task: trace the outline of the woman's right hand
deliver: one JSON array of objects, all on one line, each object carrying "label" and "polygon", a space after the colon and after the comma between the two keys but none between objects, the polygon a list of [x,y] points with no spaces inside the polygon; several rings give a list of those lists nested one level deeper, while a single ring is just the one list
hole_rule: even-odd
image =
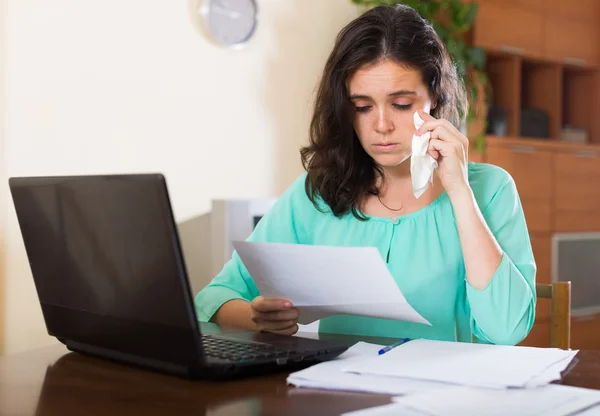
[{"label": "woman's right hand", "polygon": [[298,324],[299,310],[292,305],[288,300],[280,299],[269,299],[259,296],[254,299],[251,303],[251,318],[259,330],[265,332],[269,332],[286,335],[294,335],[298,330]]}]

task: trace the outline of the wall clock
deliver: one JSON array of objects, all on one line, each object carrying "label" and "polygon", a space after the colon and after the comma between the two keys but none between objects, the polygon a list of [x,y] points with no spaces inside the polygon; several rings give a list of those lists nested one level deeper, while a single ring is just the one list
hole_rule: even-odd
[{"label": "wall clock", "polygon": [[222,46],[238,48],[246,44],[254,33],[257,25],[257,18],[258,12],[256,0],[201,0],[198,10],[205,31],[211,40]]}]

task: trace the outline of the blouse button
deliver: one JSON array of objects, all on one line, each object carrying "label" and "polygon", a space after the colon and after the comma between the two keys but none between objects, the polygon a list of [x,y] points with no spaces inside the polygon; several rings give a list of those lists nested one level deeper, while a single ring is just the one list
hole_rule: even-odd
[{"label": "blouse button", "polygon": [[391,222],[395,225],[399,223],[399,222],[398,218],[393,218]]}]

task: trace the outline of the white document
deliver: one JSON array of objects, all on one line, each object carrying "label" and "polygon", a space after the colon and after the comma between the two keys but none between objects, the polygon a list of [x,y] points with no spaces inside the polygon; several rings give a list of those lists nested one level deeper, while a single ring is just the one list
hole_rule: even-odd
[{"label": "white document", "polygon": [[576,413],[576,416],[600,416],[600,404],[597,404],[580,412]]},{"label": "white document", "polygon": [[407,407],[401,404],[395,403],[379,406],[343,413],[342,416],[430,416],[429,414]]},{"label": "white document", "polygon": [[403,344],[382,355],[369,359],[348,363],[341,369],[348,372],[443,382],[461,385],[491,388],[526,387],[531,383],[535,384],[550,377],[545,375],[550,370],[553,375],[567,367],[577,352],[556,349],[494,345],[417,339]]},{"label": "white document", "polygon": [[391,275],[376,247],[337,247],[237,241],[232,243],[262,295],[268,297],[287,299],[300,310],[299,324],[307,324],[332,315],[355,315],[415,322],[430,325],[407,301]]},{"label": "white document", "polygon": [[526,388],[538,387],[546,385],[551,383],[555,381],[561,380],[562,376],[562,372],[567,368],[573,359],[573,357],[570,353],[565,359],[557,362],[548,368],[545,372],[534,377],[526,384]]},{"label": "white document", "polygon": [[447,416],[478,416],[482,415],[493,416],[517,415],[522,416],[560,416],[571,415],[600,403],[600,391],[560,385],[549,385],[544,387],[529,389],[518,389],[496,390],[465,387],[454,387],[423,394],[393,398],[395,402],[403,408],[409,407],[415,410],[434,416],[442,415]]},{"label": "white document", "polygon": [[421,392],[426,392],[441,388],[447,388],[451,385],[442,383],[377,376],[355,374],[344,372],[341,369],[344,364],[351,362],[358,362],[367,358],[377,356],[379,350],[384,346],[362,342],[358,342],[335,359],[312,366],[289,375],[287,379],[288,384],[300,387],[334,390],[377,393],[395,395],[411,394]]}]

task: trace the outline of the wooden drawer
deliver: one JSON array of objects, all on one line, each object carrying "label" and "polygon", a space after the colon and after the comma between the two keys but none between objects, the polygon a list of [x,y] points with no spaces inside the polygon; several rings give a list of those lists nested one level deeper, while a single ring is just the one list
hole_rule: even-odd
[{"label": "wooden drawer", "polygon": [[586,211],[562,211],[556,210],[554,214],[553,227],[556,232],[577,232],[600,231],[600,215],[598,212]]},{"label": "wooden drawer", "polygon": [[507,145],[489,146],[486,152],[486,162],[502,167],[509,172],[514,179],[521,199],[528,227],[531,232],[549,232],[551,228],[552,172],[552,152],[547,150],[541,150],[532,145],[507,143]]},{"label": "wooden drawer", "polygon": [[568,20],[560,16],[547,16],[544,21],[544,43],[543,52],[545,57],[568,64],[581,65],[598,65],[600,62],[600,33],[597,24],[580,21]]},{"label": "wooden drawer", "polygon": [[547,232],[551,229],[552,221],[552,208],[550,204],[551,200],[547,199],[532,198],[525,194],[518,188],[528,229],[531,232]]},{"label": "wooden drawer", "polygon": [[[567,1],[563,0],[543,0],[544,13],[547,15],[555,16],[560,19],[568,20],[587,21],[593,23],[597,23],[600,18],[600,1],[596,0],[571,0]],[[536,0],[530,0],[534,2]]]},{"label": "wooden drawer", "polygon": [[564,151],[555,153],[554,162],[555,180],[553,202],[555,210],[553,229],[558,232],[583,231],[595,231],[600,230],[600,187],[596,186],[600,181],[600,154],[594,150],[578,150],[568,152]]},{"label": "wooden drawer", "polygon": [[[543,51],[543,42],[544,20],[542,13],[527,7],[522,7],[515,5],[513,0],[513,4],[495,1],[480,1],[480,7],[474,27],[473,36],[474,45],[493,50],[497,50],[533,56],[541,56]],[[536,4],[535,0],[521,0],[520,3],[529,3]],[[510,22],[510,28],[507,28],[507,22]]]},{"label": "wooden drawer", "polygon": [[596,176],[600,177],[600,152],[597,148],[591,149],[583,148],[579,148],[571,151],[565,150],[559,151],[555,153],[554,164],[554,169],[558,177],[566,176],[587,177],[592,176]]},{"label": "wooden drawer", "polygon": [[539,199],[550,200],[552,189],[552,152],[547,150],[541,150],[532,145],[507,143],[506,145],[496,145],[488,147],[486,153],[486,160],[487,162],[501,167],[508,171],[514,179],[520,195],[530,198]]},{"label": "wooden drawer", "polygon": [[567,176],[563,177],[557,176],[555,186],[556,191],[555,198],[555,206],[558,211],[592,211],[600,216],[600,188],[598,184],[599,177],[589,176],[587,179],[582,176]]},{"label": "wooden drawer", "polygon": [[587,349],[600,350],[600,314],[585,318],[577,318],[573,317],[571,323],[571,349]]}]

